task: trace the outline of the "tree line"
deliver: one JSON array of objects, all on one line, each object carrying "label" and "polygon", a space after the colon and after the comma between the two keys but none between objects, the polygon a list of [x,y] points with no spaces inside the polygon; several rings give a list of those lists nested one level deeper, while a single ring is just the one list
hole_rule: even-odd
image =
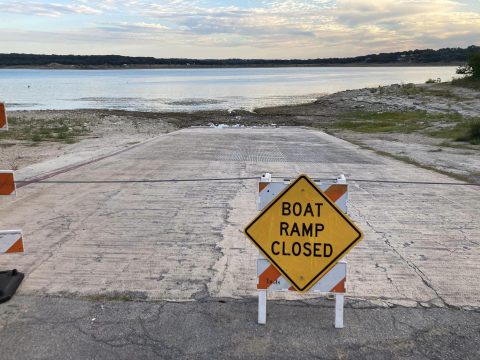
[{"label": "tree line", "polygon": [[466,48],[445,48],[437,50],[429,49],[373,54],[353,57],[339,58],[293,59],[199,59],[173,58],[135,57],[115,55],[48,55],[12,53],[8,54],[0,54],[0,67],[19,66],[48,66],[57,65],[83,67],[107,66],[114,67],[137,66],[284,66],[307,65],[331,65],[394,64],[423,64],[440,63],[445,64],[452,63],[456,64],[465,62],[474,54],[480,52],[480,47],[472,45]]}]

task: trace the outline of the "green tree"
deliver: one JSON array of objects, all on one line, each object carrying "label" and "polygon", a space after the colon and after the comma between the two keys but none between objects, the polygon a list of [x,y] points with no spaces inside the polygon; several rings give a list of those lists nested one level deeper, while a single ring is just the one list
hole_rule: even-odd
[{"label": "green tree", "polygon": [[480,79],[480,52],[470,56],[470,57],[468,61],[468,65],[471,69],[471,73],[473,77],[473,78]]}]

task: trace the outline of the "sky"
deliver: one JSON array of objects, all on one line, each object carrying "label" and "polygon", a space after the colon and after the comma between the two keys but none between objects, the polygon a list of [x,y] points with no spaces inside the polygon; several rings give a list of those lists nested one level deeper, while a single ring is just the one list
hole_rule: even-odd
[{"label": "sky", "polygon": [[354,56],[375,53],[431,48],[480,46],[480,0],[256,0],[172,0],[168,1],[130,0],[68,0],[41,1],[37,0],[11,1],[0,0],[0,52],[51,54],[114,54],[134,56],[197,58],[264,58],[299,59]]}]

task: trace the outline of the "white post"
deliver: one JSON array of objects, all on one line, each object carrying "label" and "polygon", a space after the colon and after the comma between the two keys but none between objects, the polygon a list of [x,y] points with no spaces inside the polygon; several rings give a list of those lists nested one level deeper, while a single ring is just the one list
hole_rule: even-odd
[{"label": "white post", "polygon": [[[344,326],[343,316],[344,312],[344,294],[335,294],[335,328],[343,328]],[[336,182],[339,184],[346,184],[346,178],[344,174],[340,174],[337,179]]]},{"label": "white post", "polygon": [[344,294],[335,294],[335,328],[343,328],[343,322],[344,302]]},{"label": "white post", "polygon": [[265,290],[259,290],[258,299],[258,324],[266,324],[266,316],[267,296],[267,291]]},{"label": "white post", "polygon": [[271,173],[266,173],[261,176],[260,182],[271,182],[272,177]]},{"label": "white post", "polygon": [[[267,296],[267,291],[265,290],[259,290],[258,297],[258,324],[266,324],[266,316]],[[270,182],[272,181],[272,177],[270,173],[266,173],[261,176],[260,181],[261,182]],[[263,257],[259,252],[259,258],[263,258]],[[260,202],[260,197],[259,200]]]}]

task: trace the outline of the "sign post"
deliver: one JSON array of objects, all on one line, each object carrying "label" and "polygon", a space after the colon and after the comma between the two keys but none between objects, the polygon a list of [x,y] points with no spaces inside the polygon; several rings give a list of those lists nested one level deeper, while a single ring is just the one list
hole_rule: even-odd
[{"label": "sign post", "polygon": [[336,327],[343,327],[343,296],[345,292],[346,270],[346,263],[339,261],[364,237],[362,233],[346,214],[348,187],[343,176],[334,183],[318,185],[306,175],[301,175],[289,184],[284,182],[272,182],[270,174],[266,174],[259,184],[259,213],[244,230],[245,234],[259,250],[263,257],[258,260],[257,269],[259,296],[259,323],[264,324],[266,320],[266,306],[267,290],[272,291],[288,290],[302,292],[328,292],[336,294]]}]

